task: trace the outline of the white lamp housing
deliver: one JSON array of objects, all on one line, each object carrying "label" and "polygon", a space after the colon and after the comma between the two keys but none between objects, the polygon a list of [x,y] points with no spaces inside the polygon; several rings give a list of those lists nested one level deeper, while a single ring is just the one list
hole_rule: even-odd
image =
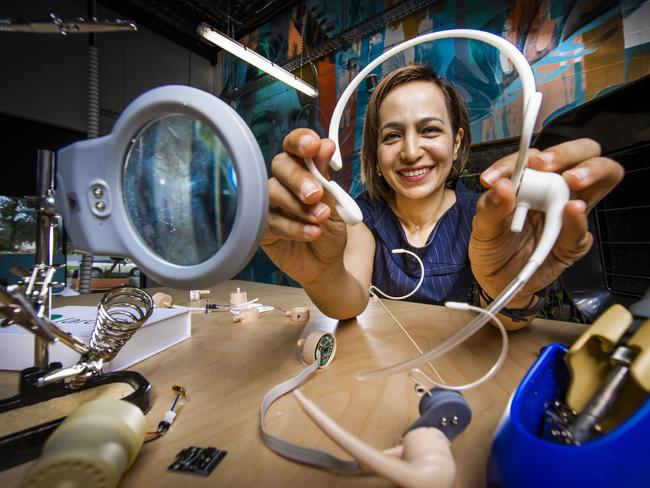
[{"label": "white lamp housing", "polygon": [[211,27],[203,23],[197,28],[198,33],[206,40],[220,47],[282,82],[313,98],[318,97],[318,90],[313,87],[291,73],[250,49]]}]

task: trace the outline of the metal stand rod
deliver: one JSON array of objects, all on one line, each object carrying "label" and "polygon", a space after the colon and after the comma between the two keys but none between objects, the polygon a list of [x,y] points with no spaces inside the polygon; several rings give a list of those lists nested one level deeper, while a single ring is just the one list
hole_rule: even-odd
[{"label": "metal stand rod", "polygon": [[[42,265],[51,266],[53,262],[54,234],[54,153],[47,150],[39,150],[37,157],[37,195],[38,200],[37,223],[37,231],[35,261],[36,266]],[[35,334],[34,365],[40,369],[46,369],[49,363],[48,342]],[[51,290],[48,286],[47,298],[43,301],[42,316],[49,317],[51,305]]]},{"label": "metal stand rod", "polygon": [[[95,36],[91,33],[88,39],[88,115],[87,138],[92,139],[98,137],[99,133],[99,114],[100,110],[99,101],[99,51],[95,44]],[[92,275],[93,255],[90,253],[83,252],[79,270],[79,283],[78,290],[80,294],[87,294],[91,292],[92,288],[91,283]],[[95,18],[96,14],[96,0],[87,0],[88,14],[90,18]]]}]

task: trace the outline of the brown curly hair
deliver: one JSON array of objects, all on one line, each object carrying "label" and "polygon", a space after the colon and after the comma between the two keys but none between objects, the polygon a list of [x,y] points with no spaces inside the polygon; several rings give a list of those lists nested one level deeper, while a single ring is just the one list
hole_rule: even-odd
[{"label": "brown curly hair", "polygon": [[453,135],[457,134],[459,129],[463,129],[463,136],[449,175],[447,179],[447,184],[451,184],[455,181],[467,162],[471,140],[468,112],[465,104],[455,87],[446,79],[438,76],[434,70],[424,65],[416,64],[403,67],[393,71],[380,82],[372,93],[365,116],[364,125],[363,141],[361,151],[361,178],[370,197],[376,199],[390,200],[394,195],[394,191],[376,171],[379,134],[379,108],[386,97],[396,86],[413,81],[430,81],[440,88],[443,94],[452,126]]}]

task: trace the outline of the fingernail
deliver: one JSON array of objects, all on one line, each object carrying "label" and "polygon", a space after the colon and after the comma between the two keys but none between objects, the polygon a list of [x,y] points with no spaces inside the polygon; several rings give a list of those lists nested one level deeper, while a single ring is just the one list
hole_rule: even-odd
[{"label": "fingernail", "polygon": [[311,207],[310,209],[310,213],[316,218],[320,217],[322,214],[327,208],[328,207],[324,204],[319,202]]},{"label": "fingernail", "polygon": [[577,205],[579,206],[581,211],[586,211],[587,207],[587,205],[585,201],[581,200],[577,199],[579,200],[576,200]]},{"label": "fingernail", "polygon": [[501,199],[497,192],[493,189],[492,191],[491,189],[490,200],[493,205],[498,205],[501,203]]},{"label": "fingernail", "polygon": [[318,191],[318,187],[311,181],[309,180],[305,180],[301,185],[300,189],[303,196],[303,198],[307,198],[313,194]]},{"label": "fingernail", "polygon": [[572,174],[577,180],[582,181],[586,180],[589,174],[589,170],[586,168],[575,168],[573,169],[568,171],[568,173]]},{"label": "fingernail", "polygon": [[552,153],[548,152],[542,152],[538,154],[538,156],[546,165],[550,165],[554,162],[554,157]]},{"label": "fingernail", "polygon": [[309,225],[305,225],[303,231],[306,236],[311,236],[311,234],[315,232],[318,228],[318,227],[319,226],[307,224]]},{"label": "fingernail", "polygon": [[492,185],[499,179],[501,175],[500,171],[494,169],[486,172],[481,175],[481,179],[487,183],[491,185]]},{"label": "fingernail", "polygon": [[299,140],[299,146],[301,151],[303,151],[305,150],[307,145],[311,142],[312,138],[311,137],[307,135],[303,135]]}]

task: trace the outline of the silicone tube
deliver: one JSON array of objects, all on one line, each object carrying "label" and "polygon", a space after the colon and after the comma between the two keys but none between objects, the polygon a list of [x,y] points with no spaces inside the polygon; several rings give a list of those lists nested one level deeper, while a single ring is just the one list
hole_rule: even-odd
[{"label": "silicone tube", "polygon": [[476,380],[460,385],[451,385],[440,383],[431,378],[419,368],[412,369],[409,376],[418,384],[424,384],[418,377],[423,378],[432,385],[441,388],[459,391],[468,390],[478,386],[484,383],[493,377],[500,369],[507,358],[508,344],[508,336],[505,328],[497,316],[486,310],[465,303],[451,302],[446,302],[445,306],[451,309],[473,311],[479,314],[487,314],[497,327],[500,332],[502,340],[502,347],[498,358],[491,368],[482,376]]},{"label": "silicone tube", "polygon": [[[535,91],[535,81],[532,69],[525,57],[512,43],[496,35],[487,32],[469,29],[453,29],[420,36],[405,42],[385,52],[362,70],[352,81],[345,90],[335,108],[330,127],[329,137],[336,142],[336,150],[330,164],[332,168],[338,169],[343,165],[338,144],[338,132],[343,109],[358,84],[377,66],[397,53],[421,43],[447,38],[463,38],[480,40],[496,47],[510,58],[518,73],[522,84],[524,111],[522,132],[520,139],[518,156],[511,179],[517,191],[517,206],[510,229],[518,233],[522,228],[528,209],[532,209],[546,212],[545,226],[537,246],[527,263],[519,274],[489,306],[487,311],[495,315],[519,292],[549,254],[561,230],[563,208],[569,198],[569,190],[562,177],[556,174],[539,172],[525,168],[530,142],[541,103],[542,95]],[[430,351],[413,359],[395,365],[369,372],[360,372],[357,376],[359,380],[366,380],[398,373],[408,370],[442,355],[469,338],[491,319],[487,313],[476,317],[458,332]]]},{"label": "silicone tube", "polygon": [[[477,316],[458,332],[450,337],[434,348],[426,353],[406,361],[391,366],[371,371],[357,373],[357,380],[364,381],[379,378],[395,374],[415,368],[424,362],[429,361],[438,357],[453,349],[476,333],[485,324],[490,321],[490,314],[482,314]],[[519,292],[527,280],[522,280],[518,275],[504,291],[486,310],[492,314],[495,315]]]},{"label": "silicone tube", "polygon": [[390,454],[380,451],[364,442],[343,428],[326,414],[297,389],[292,393],[307,414],[324,432],[363,466],[368,468],[387,479],[401,486],[409,488],[422,488],[434,486],[441,488],[452,488],[455,478],[455,464],[451,454],[448,440],[439,429],[424,427],[417,428],[404,435],[402,446],[391,450]]},{"label": "silicone tube", "polygon": [[362,381],[386,376],[409,370],[425,362],[436,358],[444,354],[469,338],[490,320],[490,315],[497,315],[506,305],[523,287],[547,257],[551,251],[561,230],[563,209],[570,196],[569,189],[561,176],[557,174],[525,169],[519,195],[529,208],[545,212],[544,230],[539,238],[537,246],[527,263],[517,276],[491,304],[486,309],[490,314],[484,314],[477,316],[462,329],[425,354],[391,366],[372,371],[358,373],[357,378]]}]

